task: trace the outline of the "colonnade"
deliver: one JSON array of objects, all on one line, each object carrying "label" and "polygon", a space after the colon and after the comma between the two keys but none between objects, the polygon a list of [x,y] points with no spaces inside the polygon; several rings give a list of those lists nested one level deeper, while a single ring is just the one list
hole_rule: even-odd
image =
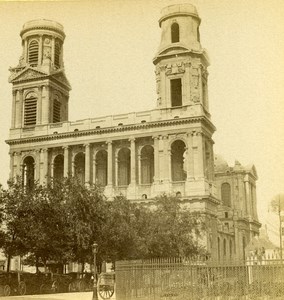
[{"label": "colonnade", "polygon": [[[108,140],[100,143],[90,142],[78,145],[71,144],[58,147],[47,148],[43,148],[19,152],[15,151],[11,153],[11,177],[18,175],[23,175],[22,171],[27,162],[27,157],[32,157],[34,166],[34,178],[43,184],[47,182],[49,178],[53,178],[59,172],[54,172],[58,166],[55,163],[55,159],[59,154],[61,157],[62,177],[66,177],[69,175],[75,176],[78,169],[78,165],[81,164],[80,172],[85,183],[95,183],[98,175],[97,154],[101,151],[105,151],[105,169],[106,181],[105,183],[109,188],[123,186],[130,186],[160,184],[164,184],[177,181],[192,181],[204,178],[211,180],[214,172],[212,143],[203,133],[194,131],[188,133],[169,135],[158,135],[151,137],[131,137],[126,140]],[[122,172],[128,178],[123,181],[120,177]],[[145,150],[146,145],[148,147],[146,152]]]}]

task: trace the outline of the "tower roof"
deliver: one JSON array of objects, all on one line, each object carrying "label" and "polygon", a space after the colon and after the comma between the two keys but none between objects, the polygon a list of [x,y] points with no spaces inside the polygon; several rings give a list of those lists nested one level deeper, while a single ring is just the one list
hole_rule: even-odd
[{"label": "tower roof", "polygon": [[185,4],[179,4],[171,5],[166,7],[161,10],[161,17],[159,20],[159,24],[161,27],[161,22],[170,17],[180,15],[192,16],[198,19],[200,23],[201,19],[199,17],[196,7],[191,4],[187,3],[183,3]]},{"label": "tower roof", "polygon": [[59,23],[55,21],[44,19],[35,19],[37,20],[32,20],[27,22],[23,25],[23,29],[21,30],[20,35],[22,37],[24,33],[25,33],[31,30],[36,30],[40,29],[51,30],[57,32],[63,36],[64,37],[65,37],[64,30],[64,26]]}]

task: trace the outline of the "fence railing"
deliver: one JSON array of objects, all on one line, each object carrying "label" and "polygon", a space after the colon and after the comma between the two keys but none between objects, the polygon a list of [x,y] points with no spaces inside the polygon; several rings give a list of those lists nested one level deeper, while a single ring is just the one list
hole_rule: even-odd
[{"label": "fence railing", "polygon": [[176,258],[126,261],[120,261],[116,263],[116,300],[132,300],[136,299],[145,300],[168,300],[229,299],[256,299],[258,297],[266,297],[264,299],[283,299],[284,295],[284,264],[279,260],[257,259],[253,257],[244,261],[226,261],[222,262],[203,259]]}]

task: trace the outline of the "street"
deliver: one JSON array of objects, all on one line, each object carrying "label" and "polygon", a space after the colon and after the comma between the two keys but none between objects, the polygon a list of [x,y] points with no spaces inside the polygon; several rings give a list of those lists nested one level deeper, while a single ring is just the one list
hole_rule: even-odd
[{"label": "street", "polygon": [[92,297],[93,293],[91,292],[83,292],[81,293],[65,293],[55,294],[35,295],[17,296],[1,297],[0,296],[1,300],[33,300],[37,299],[56,300],[92,300]]}]

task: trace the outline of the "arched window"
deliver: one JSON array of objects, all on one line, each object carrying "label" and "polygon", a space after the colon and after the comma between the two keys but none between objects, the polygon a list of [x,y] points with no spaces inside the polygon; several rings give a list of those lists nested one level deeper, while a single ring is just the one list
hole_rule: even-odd
[{"label": "arched window", "polygon": [[37,109],[37,97],[35,93],[29,93],[26,97],[24,103],[24,125],[27,126],[32,125],[36,125]]},{"label": "arched window", "polygon": [[171,41],[172,43],[176,43],[179,42],[180,39],[179,34],[179,25],[177,23],[173,23],[171,26]]},{"label": "arched window", "polygon": [[61,154],[55,157],[53,164],[54,171],[53,173],[54,179],[59,180],[63,179],[64,175],[64,156]]},{"label": "arched window", "polygon": [[128,185],[130,184],[130,150],[127,148],[123,148],[119,150],[118,155],[118,184],[119,186]]},{"label": "arched window", "polygon": [[85,182],[85,154],[81,152],[77,154],[76,155],[74,159],[74,176],[78,178],[81,183],[84,184]]},{"label": "arched window", "polygon": [[61,104],[59,100],[58,99],[54,99],[53,104],[53,123],[61,122]]},{"label": "arched window", "polygon": [[221,199],[223,203],[223,205],[231,207],[231,188],[229,183],[223,183],[221,187]]},{"label": "arched window", "polygon": [[184,181],[186,178],[186,172],[184,166],[184,160],[185,148],[185,143],[180,140],[176,140],[171,146],[171,159],[172,181]]},{"label": "arched window", "polygon": [[22,176],[24,185],[28,190],[32,188],[34,186],[34,182],[35,178],[34,179],[35,171],[34,173],[35,162],[33,157],[29,156],[25,158],[23,162],[23,172]]},{"label": "arched window", "polygon": [[39,48],[39,44],[38,41],[34,40],[33,40],[29,43],[28,52],[28,61],[31,66],[36,66],[38,63]]},{"label": "arched window", "polygon": [[57,68],[61,67],[60,66],[60,58],[61,50],[61,46],[59,42],[56,42],[55,45],[54,62],[54,66]]},{"label": "arched window", "polygon": [[95,164],[96,162],[96,183],[100,184],[98,185],[106,186],[107,184],[107,153],[105,150],[101,150],[97,152],[96,157]]},{"label": "arched window", "polygon": [[153,182],[154,172],[154,150],[152,146],[148,145],[147,145],[143,147],[141,151],[141,158],[140,156],[141,162],[141,183],[144,184],[150,184]]}]

